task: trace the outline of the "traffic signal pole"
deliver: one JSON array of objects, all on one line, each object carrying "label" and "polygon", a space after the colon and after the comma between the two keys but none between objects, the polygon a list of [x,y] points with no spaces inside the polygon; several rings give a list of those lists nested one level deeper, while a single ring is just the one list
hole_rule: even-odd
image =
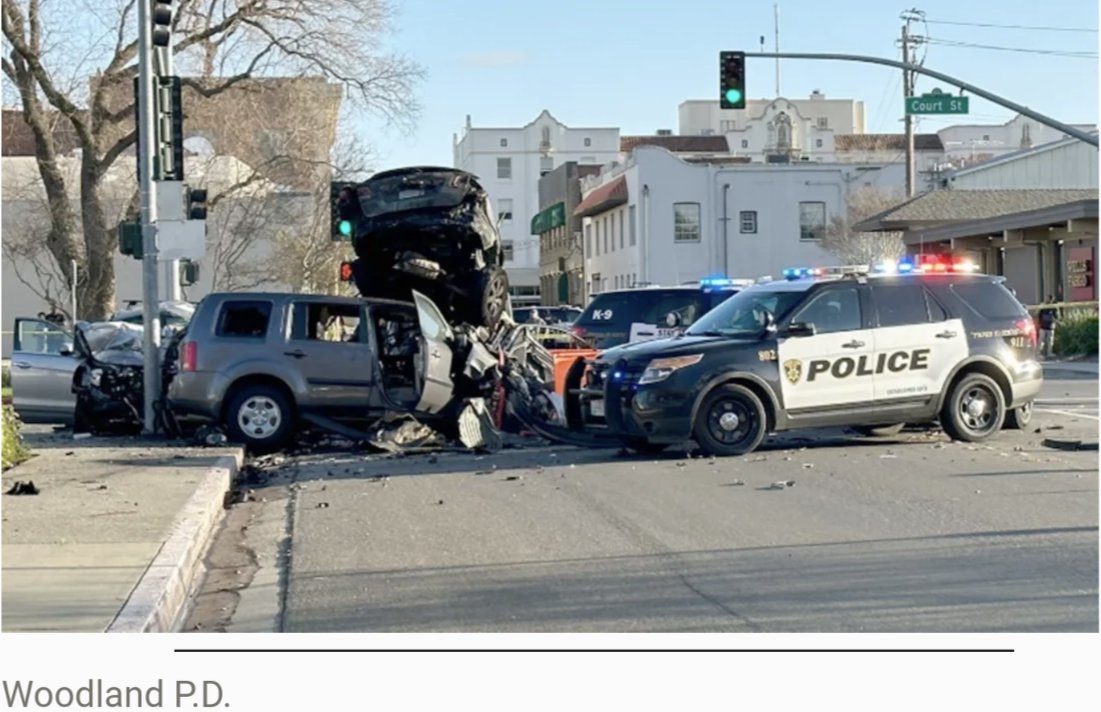
[{"label": "traffic signal pole", "polygon": [[[164,270],[163,277],[166,287],[166,299],[172,301],[182,301],[182,295],[180,269],[180,261],[178,259],[163,262]],[[159,49],[158,75],[165,76],[174,76],[174,63],[171,45]]]},{"label": "traffic signal pole", "polygon": [[160,334],[156,242],[157,203],[154,176],[154,156],[157,149],[153,121],[154,107],[153,84],[154,55],[151,20],[151,0],[138,0],[138,44],[139,82],[138,133],[140,137],[139,176],[140,212],[143,251],[142,268],[143,340],[144,367],[143,390],[143,430],[147,435],[156,431],[155,403],[160,393],[160,373],[159,360]]},{"label": "traffic signal pole", "polygon": [[924,67],[906,62],[871,56],[833,53],[745,52],[745,57],[764,58],[808,59],[859,62],[877,64],[918,73],[956,86],[968,92],[1028,117],[1086,143],[1098,147],[1098,137],[1023,106],[956,78]]}]

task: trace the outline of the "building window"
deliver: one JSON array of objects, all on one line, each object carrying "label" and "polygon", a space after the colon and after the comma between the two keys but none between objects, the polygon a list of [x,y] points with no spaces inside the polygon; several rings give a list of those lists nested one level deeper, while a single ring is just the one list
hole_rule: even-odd
[{"label": "building window", "polygon": [[590,258],[593,256],[592,235],[592,224],[585,225],[585,254],[586,258]]},{"label": "building window", "polygon": [[636,223],[637,221],[636,206],[629,206],[629,239],[631,247],[637,244],[637,231]]},{"label": "building window", "polygon": [[599,256],[601,253],[601,228],[599,219],[594,219],[593,221],[595,237],[594,241],[595,243],[595,255]]},{"label": "building window", "polygon": [[499,202],[499,208],[498,212],[499,220],[504,221],[511,221],[513,218],[513,199],[501,199]]},{"label": "building window", "polygon": [[609,228],[608,217],[606,214],[602,220],[602,231],[603,247],[605,254],[609,254]]},{"label": "building window", "polygon": [[740,220],[740,233],[747,234],[757,234],[757,211],[741,211],[739,216]]},{"label": "building window", "polygon": [[674,242],[699,242],[701,238],[701,232],[700,203],[674,203]]},{"label": "building window", "polygon": [[745,149],[749,148],[749,142],[747,139],[743,139],[742,141],[741,139],[741,146],[744,150]]},{"label": "building window", "polygon": [[508,139],[506,138],[501,138],[499,143],[501,147],[507,147],[508,145]]},{"label": "building window", "polygon": [[593,273],[591,279],[591,293],[594,294],[601,292],[601,273]]},{"label": "building window", "polygon": [[542,157],[540,160],[540,176],[544,176],[550,172],[554,169],[554,159],[551,157]]},{"label": "building window", "polygon": [[582,164],[596,164],[597,160],[595,156],[584,156],[580,159]]},{"label": "building window", "polygon": [[824,129],[828,128],[828,119],[825,117],[821,117],[817,119],[817,127],[820,129]]},{"label": "building window", "polygon": [[800,236],[801,240],[815,241],[820,240],[824,236],[826,224],[826,207],[824,202],[799,202]]},{"label": "building window", "polygon": [[734,120],[721,120],[720,123],[720,133],[726,133],[735,131],[737,127],[737,122]]},{"label": "building window", "polygon": [[591,147],[592,144],[591,139],[592,138],[586,137],[583,142],[585,148],[586,147]]},{"label": "building window", "polygon": [[611,251],[615,252],[616,248],[616,241],[615,237],[616,227],[616,213],[611,213],[609,217],[610,230],[609,231],[610,235]]},{"label": "building window", "polygon": [[511,239],[502,241],[502,246],[505,262],[510,262],[514,260],[514,243]]},{"label": "building window", "polygon": [[823,146],[823,141],[821,138],[817,138],[819,139],[816,139],[816,147],[818,148],[822,148]]},{"label": "building window", "polygon": [[983,136],[982,134],[982,141],[988,141],[990,140],[990,136],[988,134],[984,134]]},{"label": "building window", "polygon": [[511,180],[512,176],[512,165],[511,158],[497,158],[497,178],[501,180]]},{"label": "building window", "polygon": [[623,211],[619,211],[619,245],[622,250],[625,246],[625,231],[624,227],[625,217],[626,217]]}]

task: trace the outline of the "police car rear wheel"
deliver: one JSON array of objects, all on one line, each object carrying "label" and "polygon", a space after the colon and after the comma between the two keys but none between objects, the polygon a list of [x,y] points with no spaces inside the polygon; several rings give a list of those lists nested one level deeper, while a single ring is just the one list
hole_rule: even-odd
[{"label": "police car rear wheel", "polygon": [[971,442],[981,441],[998,432],[1001,428],[1005,419],[1005,410],[1004,397],[1000,388],[994,380],[983,374],[974,373],[966,376],[957,383],[945,407],[943,422],[945,430],[953,439]]},{"label": "police car rear wheel", "polygon": [[715,389],[705,399],[694,424],[694,434],[698,444],[708,454],[724,456],[746,454],[759,446],[766,434],[766,414],[763,404],[756,394],[746,387],[735,384],[726,384]]},{"label": "police car rear wheel", "polygon": [[1007,412],[1005,422],[1005,427],[1009,429],[1023,429],[1028,426],[1032,418],[1033,408],[1033,403],[1029,402]]}]

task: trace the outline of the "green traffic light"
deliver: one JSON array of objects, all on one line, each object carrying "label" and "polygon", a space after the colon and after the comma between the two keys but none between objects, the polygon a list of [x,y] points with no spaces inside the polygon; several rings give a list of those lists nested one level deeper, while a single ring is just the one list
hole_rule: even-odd
[{"label": "green traffic light", "polygon": [[739,102],[742,97],[742,93],[739,89],[735,88],[731,88],[726,91],[725,96],[727,102],[734,104]]},{"label": "green traffic light", "polygon": [[339,230],[341,235],[346,237],[351,236],[352,232],[352,225],[350,221],[346,220],[342,220],[339,224]]}]

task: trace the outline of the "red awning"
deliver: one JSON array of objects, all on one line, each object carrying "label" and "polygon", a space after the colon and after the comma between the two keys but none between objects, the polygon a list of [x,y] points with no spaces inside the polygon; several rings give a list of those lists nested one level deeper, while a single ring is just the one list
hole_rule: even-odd
[{"label": "red awning", "polygon": [[625,175],[595,189],[586,196],[574,211],[573,215],[579,217],[586,217],[603,212],[611,208],[628,202],[628,189]]}]

